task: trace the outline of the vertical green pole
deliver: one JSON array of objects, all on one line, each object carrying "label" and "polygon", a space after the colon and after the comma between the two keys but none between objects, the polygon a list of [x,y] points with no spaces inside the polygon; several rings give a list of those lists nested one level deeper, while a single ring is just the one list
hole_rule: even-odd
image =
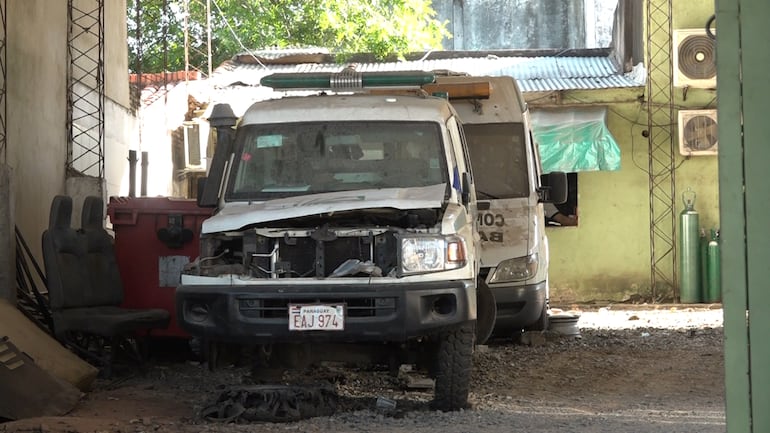
[{"label": "vertical green pole", "polygon": [[746,265],[744,180],[743,176],[744,162],[741,118],[743,106],[740,76],[741,64],[740,14],[738,0],[716,0],[716,14],[719,25],[719,36],[717,40],[717,86],[720,151],[718,156],[719,177],[720,224],[722,232],[722,274],[724,325],[725,389],[727,427],[728,433],[742,433],[751,432],[751,420],[748,341],[746,313],[748,306]]},{"label": "vertical green pole", "polygon": [[766,262],[770,254],[770,229],[766,222],[770,207],[770,190],[767,186],[767,167],[770,162],[770,123],[766,120],[767,102],[770,98],[770,88],[767,84],[767,72],[770,65],[770,50],[766,49],[770,36],[770,3],[765,0],[716,0],[718,29],[717,46],[717,92],[719,104],[719,159],[722,286],[725,323],[725,352],[727,425],[729,433],[748,432],[761,433],[770,432],[770,342],[766,337],[770,324],[770,292],[767,288],[770,272]]},{"label": "vertical green pole", "polygon": [[767,223],[767,217],[770,213],[770,188],[768,184],[767,168],[770,163],[770,124],[767,120],[767,107],[770,100],[770,87],[768,83],[768,70],[770,66],[770,51],[767,44],[770,39],[770,3],[766,0],[740,0],[740,9],[742,57],[743,96],[745,192],[746,228],[746,258],[748,283],[749,327],[749,366],[753,432],[770,432],[770,340],[766,337],[770,326],[770,291],[768,287],[770,272],[767,261],[770,256],[770,228]]}]

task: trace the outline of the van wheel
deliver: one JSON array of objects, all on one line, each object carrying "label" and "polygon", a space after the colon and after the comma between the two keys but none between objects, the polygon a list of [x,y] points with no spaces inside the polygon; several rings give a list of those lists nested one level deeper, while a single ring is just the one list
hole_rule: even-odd
[{"label": "van wheel", "polygon": [[434,399],[432,405],[434,409],[445,411],[454,411],[467,408],[472,366],[472,360],[475,330],[475,323],[471,322],[441,335],[437,345],[436,359]]}]

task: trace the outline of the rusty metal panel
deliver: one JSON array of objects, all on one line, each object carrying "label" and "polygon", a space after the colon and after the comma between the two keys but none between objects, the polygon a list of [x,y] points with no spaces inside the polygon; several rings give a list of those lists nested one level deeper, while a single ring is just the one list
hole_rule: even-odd
[{"label": "rusty metal panel", "polygon": [[25,418],[44,416],[57,416],[66,414],[74,408],[80,399],[81,393],[77,388],[51,375],[37,366],[29,356],[19,350],[6,336],[0,339],[0,418],[15,420]]}]

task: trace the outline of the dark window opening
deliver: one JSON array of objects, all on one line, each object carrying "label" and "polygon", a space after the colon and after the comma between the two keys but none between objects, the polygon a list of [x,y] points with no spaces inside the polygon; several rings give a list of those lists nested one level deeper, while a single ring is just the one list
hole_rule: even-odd
[{"label": "dark window opening", "polygon": [[546,225],[556,227],[573,226],[577,226],[579,221],[578,202],[578,177],[576,172],[567,173],[568,191],[567,202],[560,204],[545,203],[544,208],[546,221]]}]

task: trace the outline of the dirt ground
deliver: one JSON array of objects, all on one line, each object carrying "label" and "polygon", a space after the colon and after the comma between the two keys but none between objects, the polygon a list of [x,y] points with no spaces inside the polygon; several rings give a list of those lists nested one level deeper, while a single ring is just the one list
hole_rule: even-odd
[{"label": "dirt ground", "polygon": [[[502,432],[506,431],[585,432],[623,431],[646,432],[725,432],[724,396],[723,334],[720,309],[676,306],[632,307],[580,308],[579,336],[548,335],[527,345],[500,338],[476,348],[470,410],[453,413],[436,413],[429,409],[430,392],[405,386],[412,374],[394,376],[381,369],[364,370],[334,365],[307,372],[280,373],[273,378],[274,383],[295,383],[321,379],[332,382],[340,397],[335,415],[285,423],[226,424],[203,420],[200,412],[227,386],[253,383],[247,367],[229,366],[212,373],[203,365],[180,356],[157,356],[144,374],[125,375],[112,380],[98,380],[94,388],[71,413],[64,417],[30,419],[0,424],[0,431],[66,433],[105,432],[208,432],[348,431],[453,432],[475,431]],[[379,410],[376,401],[379,396],[394,401],[395,409]]]}]

